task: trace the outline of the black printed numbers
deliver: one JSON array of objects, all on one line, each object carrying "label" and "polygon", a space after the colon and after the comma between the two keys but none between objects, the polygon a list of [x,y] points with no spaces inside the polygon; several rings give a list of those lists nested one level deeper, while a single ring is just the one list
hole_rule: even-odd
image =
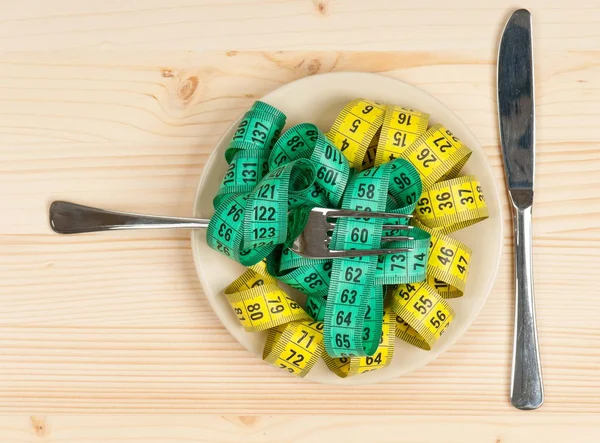
[{"label": "black printed numbers", "polygon": [[256,228],[252,230],[254,240],[255,239],[261,239],[272,238],[276,236],[276,231],[275,227],[269,227],[267,228],[264,227],[260,228]]},{"label": "black printed numbers", "polygon": [[395,146],[400,147],[405,147],[406,145],[406,133],[403,133],[399,131],[396,131],[393,136],[394,140],[392,144]]},{"label": "black printed numbers", "polygon": [[482,193],[482,189],[481,186],[477,186],[476,189],[479,195],[478,196],[479,200],[483,202],[485,199]]},{"label": "black printed numbers", "polygon": [[346,313],[343,311],[338,311],[337,315],[336,316],[336,325],[341,325],[345,324],[346,326],[350,326],[352,323],[352,312],[348,312]]},{"label": "black printed numbers", "polygon": [[350,345],[349,334],[341,334],[339,333],[335,335],[335,343],[338,348],[343,348],[341,347],[348,349],[350,348]]},{"label": "black printed numbers", "polygon": [[406,268],[405,266],[400,263],[406,263],[406,256],[401,254],[399,255],[392,255],[391,257],[391,261],[392,263],[390,267],[391,267],[391,271],[400,270],[405,270]]},{"label": "black printed numbers", "polygon": [[401,189],[399,190],[403,190],[412,183],[410,177],[409,177],[404,173],[402,173],[398,176],[394,176],[393,180],[396,185]]},{"label": "black printed numbers", "polygon": [[344,140],[342,140],[340,148],[341,152],[344,152],[350,145],[346,137]]},{"label": "black printed numbers", "polygon": [[250,319],[254,321],[261,320],[264,316],[264,315],[262,311],[260,311],[260,305],[259,303],[255,303],[247,306],[247,310],[250,314]]},{"label": "black printed numbers", "polygon": [[451,196],[450,192],[444,192],[442,193],[437,195],[436,198],[437,201],[440,202],[438,205],[439,210],[449,209],[453,208],[453,204],[450,200]]},{"label": "black printed numbers", "polygon": [[430,206],[428,206],[430,203],[429,199],[425,197],[424,197],[420,199],[418,203],[419,207],[419,212],[422,214],[427,214],[432,212],[432,210]]},{"label": "black printed numbers", "polygon": [[432,142],[434,143],[436,147],[438,147],[441,152],[444,153],[448,150],[446,149],[452,148],[452,145],[443,137],[441,137],[436,139]]},{"label": "black printed numbers", "polygon": [[359,242],[360,240],[360,243],[364,244],[368,243],[369,237],[369,232],[367,228],[360,228],[354,227],[356,228],[353,228],[350,235],[351,237],[351,241],[354,242]]},{"label": "black printed numbers", "polygon": [[411,120],[412,116],[405,113],[399,113],[398,116],[398,123],[402,125],[406,124],[406,126],[410,126],[411,124]]},{"label": "black printed numbers", "polygon": [[341,295],[340,299],[342,303],[354,304],[356,302],[356,298],[358,294],[359,293],[355,290],[344,289],[341,294]]},{"label": "black printed numbers", "polygon": [[254,125],[254,128],[252,132],[252,141],[256,143],[264,144],[267,137],[269,128],[264,124],[258,121],[256,121]]},{"label": "black printed numbers", "polygon": [[[471,190],[463,189],[458,189],[458,194],[460,198],[460,202],[463,206],[469,203],[474,203],[474,199],[472,195],[468,195],[473,193],[472,192]],[[462,196],[467,195],[464,197]]]},{"label": "black printed numbers", "polygon": [[308,284],[309,287],[313,289],[324,284],[324,282],[323,281],[315,271],[304,278],[304,282]]},{"label": "black printed numbers", "polygon": [[444,247],[440,248],[441,255],[436,256],[438,259],[444,266],[452,262],[452,257],[453,257],[455,253],[452,249]]},{"label": "black printed numbers", "polygon": [[287,146],[290,147],[290,148],[292,152],[296,152],[298,150],[297,149],[301,148],[306,145],[305,144],[298,135],[294,135],[291,139],[287,141]]},{"label": "black printed numbers", "polygon": [[348,267],[345,272],[344,275],[345,280],[348,282],[360,283],[360,278],[363,274],[363,270],[359,268]]},{"label": "black printed numbers", "polygon": [[263,221],[276,221],[276,211],[274,207],[256,206],[253,209],[254,216],[254,220]]},{"label": "black printed numbers", "polygon": [[362,183],[358,185],[357,194],[358,197],[361,198],[373,199],[375,196],[375,185],[373,184],[368,184]]},{"label": "black printed numbers", "polygon": [[464,274],[466,271],[468,264],[468,262],[465,257],[461,255],[458,261],[457,268],[461,274]]},{"label": "black printed numbers", "polygon": [[432,317],[429,322],[437,329],[441,326],[442,322],[446,319],[446,315],[443,311],[439,310],[438,310],[436,314],[436,317]]},{"label": "black printed numbers", "polygon": [[427,168],[431,165],[430,164],[437,161],[437,157],[433,154],[429,148],[423,148],[420,152],[416,157],[420,162],[422,162],[423,167]]},{"label": "black printed numbers", "polygon": [[365,360],[367,365],[380,364],[381,364],[382,360],[382,356],[381,351],[374,356],[367,356]]},{"label": "black printed numbers", "polygon": [[298,367],[303,360],[304,362],[304,356],[293,349],[290,349],[290,355],[286,358],[286,362],[287,361],[294,365]]},{"label": "black printed numbers", "polygon": [[361,120],[359,119],[355,119],[352,124],[352,127],[350,128],[349,129],[350,132],[355,133],[356,133],[359,128],[360,124],[361,124]]},{"label": "black printed numbers", "polygon": [[243,310],[240,308],[235,308],[234,311],[238,317],[238,318],[240,321],[244,321],[245,319],[245,317],[243,315]]},{"label": "black printed numbers", "polygon": [[275,198],[275,185],[267,183],[265,183],[258,188],[256,192],[258,197],[261,198],[271,199],[271,200]]},{"label": "black printed numbers", "polygon": [[232,217],[233,222],[237,222],[240,220],[244,210],[242,207],[238,208],[237,204],[233,204],[229,209],[227,215],[228,217]]},{"label": "black printed numbers", "polygon": [[284,311],[284,307],[282,303],[281,296],[280,294],[277,298],[273,299],[268,299],[267,302],[268,304],[272,304],[276,305],[270,308],[270,312],[274,314],[280,313]]},{"label": "black printed numbers", "polygon": [[247,120],[243,120],[238,127],[233,138],[234,140],[243,139],[246,132],[249,121]]},{"label": "black printed numbers", "polygon": [[309,137],[311,141],[315,142],[317,140],[318,136],[318,132],[315,130],[309,130],[304,134]]},{"label": "black printed numbers", "polygon": [[305,338],[307,339],[307,343],[305,347],[308,348],[309,348],[314,339],[314,335],[309,335],[308,336],[309,332],[305,330],[302,330],[302,337],[299,338],[297,342],[297,343],[301,345]]},{"label": "black printed numbers", "polygon": [[327,184],[334,186],[337,184],[337,180],[339,176],[339,172],[328,168],[322,165],[317,172],[317,178],[321,180]]},{"label": "black printed numbers", "polygon": [[223,238],[227,241],[231,240],[232,229],[228,227],[225,223],[221,223],[220,227],[219,225],[218,235]]},{"label": "black printed numbers", "polygon": [[433,304],[432,300],[423,295],[413,304],[414,309],[423,315],[427,314],[428,310],[433,306]]}]

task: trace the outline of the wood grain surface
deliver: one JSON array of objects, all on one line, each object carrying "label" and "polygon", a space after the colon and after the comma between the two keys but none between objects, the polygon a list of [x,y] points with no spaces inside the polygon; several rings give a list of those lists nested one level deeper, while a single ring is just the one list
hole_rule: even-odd
[{"label": "wood grain surface", "polygon": [[[596,280],[600,249],[600,5],[595,1],[542,0],[525,2],[534,14],[538,145],[534,230],[536,298],[547,402],[538,412],[516,412],[508,403],[513,307],[512,240],[506,196],[502,193],[506,221],[504,253],[496,285],[482,312],[464,337],[436,361],[407,377],[374,386],[351,388],[323,386],[293,378],[248,354],[222,327],[199,289],[186,231],[120,232],[60,238],[48,229],[48,202],[59,198],[108,208],[174,215],[191,215],[196,185],[206,160],[219,136],[256,98],[296,78],[331,71],[369,71],[409,82],[438,98],[464,120],[481,142],[503,191],[495,96],[495,55],[501,27],[514,4],[506,0],[482,2],[426,0],[415,3],[379,1],[127,1],[79,2],[59,0],[52,2],[28,1],[0,4],[0,300],[0,413],[31,415],[0,419],[0,441],[125,441],[323,441],[343,436],[344,441],[364,441],[475,442],[596,441],[600,438],[600,290]],[[137,414],[125,417],[91,416],[62,417],[69,414]]]}]

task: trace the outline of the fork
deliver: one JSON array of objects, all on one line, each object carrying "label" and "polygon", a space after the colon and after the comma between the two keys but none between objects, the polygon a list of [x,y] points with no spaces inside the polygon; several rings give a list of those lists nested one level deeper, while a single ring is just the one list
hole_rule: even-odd
[{"label": "fork", "polygon": [[[209,224],[209,219],[163,216],[124,212],[101,209],[64,201],[54,201],[50,207],[49,213],[51,229],[60,234],[68,234],[85,233],[112,230],[166,228],[186,228],[190,229],[207,228]],[[329,248],[332,233],[335,227],[335,220],[342,218],[369,218],[390,219],[411,218],[411,214],[403,214],[322,208],[313,208],[309,213],[308,219],[304,229],[295,239],[289,249],[304,257],[322,259],[367,256],[390,254],[411,251],[409,247],[393,248],[382,248],[363,250],[352,249],[346,250],[335,250]],[[409,241],[414,239],[407,235],[382,236],[381,242]],[[383,230],[395,230],[410,231],[414,226],[402,224],[383,224]]]}]

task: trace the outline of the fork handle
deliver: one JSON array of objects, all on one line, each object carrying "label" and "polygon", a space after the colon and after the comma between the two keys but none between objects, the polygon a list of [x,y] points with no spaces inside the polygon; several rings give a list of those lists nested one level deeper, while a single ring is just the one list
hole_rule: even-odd
[{"label": "fork handle", "polygon": [[141,214],[107,210],[86,206],[64,201],[55,201],[50,205],[49,215],[51,228],[56,232],[62,234],[68,234],[85,233],[112,230],[137,229],[166,228],[185,228],[190,229],[207,228],[210,220],[206,219],[173,217]]},{"label": "fork handle", "polygon": [[511,404],[517,408],[526,410],[536,409],[542,405],[544,397],[540,357],[536,324],[533,285],[532,254],[532,207],[520,208],[516,206],[513,209],[514,217],[516,296],[512,371],[511,384]]}]

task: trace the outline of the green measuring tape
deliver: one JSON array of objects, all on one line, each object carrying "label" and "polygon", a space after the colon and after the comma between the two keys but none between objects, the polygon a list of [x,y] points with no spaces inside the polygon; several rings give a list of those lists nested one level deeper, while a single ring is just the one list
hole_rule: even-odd
[{"label": "green measuring tape", "polygon": [[[282,132],[286,115],[266,103],[258,102],[244,115],[225,154],[229,166],[214,200],[215,212],[207,231],[207,241],[210,247],[251,268],[227,289],[227,298],[243,326],[249,331],[270,329],[264,359],[297,375],[304,376],[322,355],[332,371],[342,377],[388,366],[393,354],[393,335],[428,350],[450,323],[454,314],[443,298],[461,296],[471,252],[467,247],[437,232],[450,218],[458,228],[485,218],[488,210],[479,185],[474,178],[450,183],[452,196],[459,195],[464,205],[455,209],[457,216],[447,216],[449,204],[444,201],[441,210],[428,201],[445,198],[446,187],[437,180],[454,178],[471,153],[452,133],[439,124],[427,130],[428,115],[418,111],[357,99],[346,105],[327,135],[311,123],[300,123]],[[386,220],[386,224],[407,224],[417,206],[425,219],[408,230],[384,231],[382,219],[339,219],[333,232],[332,247],[336,249],[410,248],[407,252],[379,256],[324,260],[301,257],[285,247],[302,231],[312,206],[398,213],[398,220]],[[305,294],[304,311],[273,284],[275,279]],[[412,240],[381,243],[383,236],[410,236]],[[383,123],[386,137],[379,137]],[[391,303],[384,311],[387,297]],[[458,257],[451,260],[448,253]]]}]

